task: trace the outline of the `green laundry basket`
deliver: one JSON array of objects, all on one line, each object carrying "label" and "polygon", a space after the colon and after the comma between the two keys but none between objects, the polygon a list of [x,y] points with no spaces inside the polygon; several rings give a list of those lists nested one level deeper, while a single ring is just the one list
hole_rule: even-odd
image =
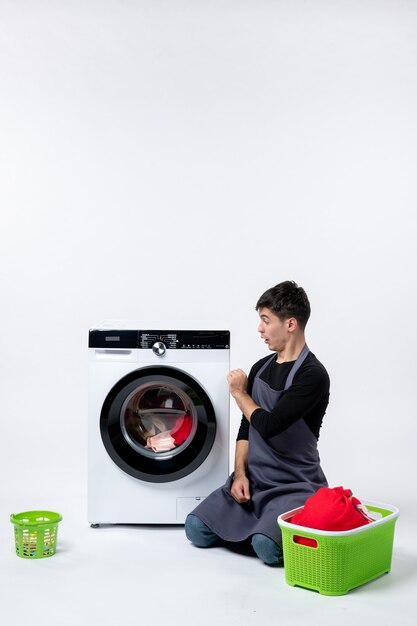
[{"label": "green laundry basket", "polygon": [[29,511],[16,514],[11,514],[10,519],[14,526],[15,546],[17,555],[23,558],[36,559],[47,557],[54,555],[56,551],[58,524],[62,519],[61,515],[57,513],[49,511]]},{"label": "green laundry basket", "polygon": [[[363,501],[368,509],[381,514],[381,519],[349,531],[323,531],[292,524],[291,519],[303,506],[278,516],[278,523],[282,532],[285,576],[287,584],[314,590],[325,595],[341,595],[390,571],[392,555],[395,523],[399,515],[399,510],[394,506],[381,503]],[[300,543],[299,538],[310,539],[311,546]]]}]

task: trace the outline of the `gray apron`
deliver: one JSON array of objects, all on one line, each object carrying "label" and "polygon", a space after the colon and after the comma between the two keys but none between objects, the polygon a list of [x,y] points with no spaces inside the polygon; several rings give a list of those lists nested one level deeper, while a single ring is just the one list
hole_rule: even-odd
[{"label": "gray apron", "polygon": [[[248,474],[251,498],[247,503],[240,504],[235,501],[230,492],[233,479],[233,473],[228,479],[226,483],[202,501],[192,513],[197,516],[222,539],[233,542],[242,541],[257,533],[263,534],[281,544],[281,532],[277,522],[278,515],[304,504],[305,500],[320,488],[327,486],[327,481],[320,465],[320,460],[317,448],[317,439],[303,419],[299,419],[284,431],[265,441],[250,424],[249,428],[248,457]],[[252,399],[266,411],[272,411],[282,393],[290,387],[296,374],[310,351],[306,344],[290,371],[287,378],[284,390],[274,390],[259,377],[271,361],[276,359],[276,354],[266,361],[257,374],[253,382]]]}]

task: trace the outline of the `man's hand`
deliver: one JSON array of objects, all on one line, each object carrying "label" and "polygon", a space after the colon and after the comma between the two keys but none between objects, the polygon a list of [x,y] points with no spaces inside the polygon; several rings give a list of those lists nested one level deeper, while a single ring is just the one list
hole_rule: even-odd
[{"label": "man's hand", "polygon": [[236,369],[231,371],[230,371],[227,377],[227,382],[228,380],[230,394],[234,397],[237,395],[246,393],[248,380],[246,375],[244,371],[240,369]]},{"label": "man's hand", "polygon": [[250,500],[250,494],[249,481],[246,475],[242,474],[235,477],[231,487],[231,494],[236,501],[240,504],[244,503]]}]

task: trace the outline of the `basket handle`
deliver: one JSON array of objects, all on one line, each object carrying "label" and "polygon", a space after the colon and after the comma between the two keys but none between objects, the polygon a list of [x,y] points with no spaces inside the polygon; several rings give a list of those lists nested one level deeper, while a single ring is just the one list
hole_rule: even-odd
[{"label": "basket handle", "polygon": [[293,534],[292,538],[294,543],[300,544],[311,548],[318,548],[318,544],[317,540],[312,538],[303,536],[301,535]]}]

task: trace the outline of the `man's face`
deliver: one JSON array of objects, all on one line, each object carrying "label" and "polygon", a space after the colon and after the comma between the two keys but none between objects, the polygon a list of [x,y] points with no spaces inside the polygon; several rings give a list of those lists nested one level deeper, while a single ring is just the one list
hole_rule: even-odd
[{"label": "man's face", "polygon": [[271,351],[279,352],[283,350],[288,340],[290,334],[288,330],[289,325],[287,320],[281,321],[271,310],[266,307],[262,307],[258,312],[260,319],[258,327],[258,332],[260,333],[261,337],[268,346]]}]

